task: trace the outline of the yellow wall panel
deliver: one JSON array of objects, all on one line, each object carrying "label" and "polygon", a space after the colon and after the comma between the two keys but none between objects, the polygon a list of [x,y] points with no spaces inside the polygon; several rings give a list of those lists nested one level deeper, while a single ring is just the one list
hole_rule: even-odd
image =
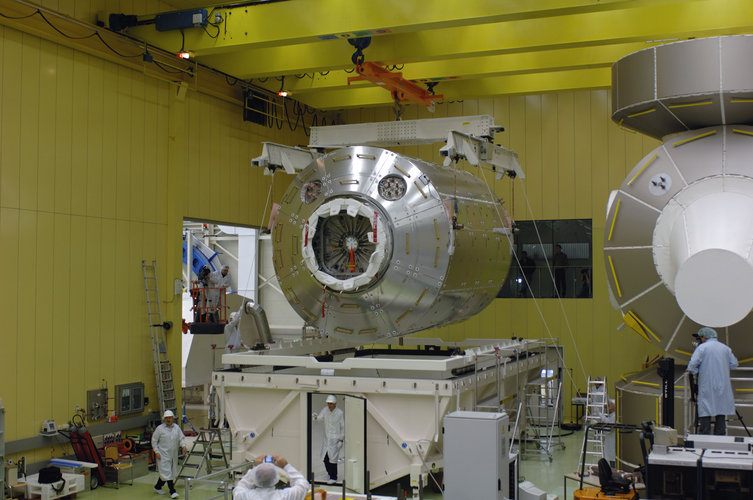
[{"label": "yellow wall panel", "polygon": [[93,65],[90,80],[92,87],[96,88],[93,107],[90,116],[93,125],[99,125],[98,132],[94,132],[89,149],[90,161],[94,163],[91,168],[99,181],[99,186],[100,195],[90,193],[89,198],[95,208],[99,202],[102,215],[111,218],[118,218],[118,207],[123,198],[121,190],[128,187],[119,184],[123,180],[118,178],[119,156],[126,145],[120,135],[120,129],[118,89],[118,69],[115,65],[100,61]]},{"label": "yellow wall panel", "polygon": [[21,105],[22,110],[20,127],[21,137],[20,176],[20,208],[32,210],[37,209],[38,188],[39,143],[40,139],[39,130],[39,91],[40,69],[40,47],[41,41],[37,38],[24,34],[21,57],[20,77],[22,82]]},{"label": "yellow wall panel", "polygon": [[[131,367],[135,361],[129,347],[129,335],[119,334],[127,328],[128,318],[135,313],[130,308],[129,299],[120,296],[112,318],[110,327],[113,332],[114,351],[122,366],[121,370],[124,377],[130,378],[135,374],[131,372]],[[139,273],[138,265],[134,266],[133,261],[129,259],[129,221],[115,220],[115,235],[113,241],[113,248],[115,264],[110,272],[111,279],[120,288],[127,287],[130,274]],[[125,308],[123,302],[127,304]]]},{"label": "yellow wall panel", "polygon": [[38,73],[39,77],[38,102],[39,116],[34,118],[38,121],[38,128],[36,136],[39,142],[37,163],[38,167],[37,192],[38,204],[37,208],[41,211],[53,212],[55,203],[54,194],[55,170],[54,149],[47,145],[55,143],[55,111],[57,76],[57,44],[45,41],[41,42]]},{"label": "yellow wall panel", "polygon": [[54,239],[52,243],[53,253],[53,268],[48,285],[54,294],[48,306],[52,309],[52,327],[54,331],[52,338],[52,347],[54,355],[52,359],[52,415],[65,415],[74,409],[69,406],[71,385],[68,378],[71,350],[77,347],[70,344],[70,324],[71,312],[70,308],[71,258],[71,230],[70,217],[65,214],[54,214]]},{"label": "yellow wall panel", "polygon": [[[57,3],[55,7],[50,6],[51,8],[55,8],[57,11],[65,13],[70,13],[72,16],[75,12],[75,8],[76,0],[59,0],[51,3]],[[88,3],[90,2],[85,2]]]},{"label": "yellow wall panel", "polygon": [[[82,216],[71,216],[69,244],[70,260],[69,266],[70,272],[70,279],[68,285],[69,323],[68,335],[69,355],[69,362],[66,380],[69,384],[69,401],[73,406],[77,403],[85,405],[85,392],[87,388],[92,389],[100,387],[100,379],[90,381],[84,378],[84,368],[87,363],[85,347],[89,340],[85,335],[84,324],[86,312],[85,282],[84,278],[87,271],[87,264],[83,243],[86,237],[86,219]],[[81,386],[86,383],[86,387]]]},{"label": "yellow wall panel", "polygon": [[[2,349],[0,349],[0,381],[2,381],[2,397],[6,406],[12,401],[16,401],[17,397],[18,380],[17,335],[19,323],[18,307],[19,303],[18,287],[19,281],[18,269],[9,267],[3,285],[0,289],[0,301],[7,310],[3,309],[6,318],[2,333]],[[20,232],[19,210],[12,208],[1,208],[0,213],[0,239],[3,243],[0,247],[0,258],[3,263],[18,263],[19,249],[18,244]],[[6,435],[13,435],[17,434],[18,414],[9,412],[6,415]]]},{"label": "yellow wall panel", "polygon": [[3,68],[1,102],[2,106],[0,116],[0,130],[2,134],[0,138],[0,174],[2,178],[0,185],[0,204],[5,207],[19,207],[19,199],[20,167],[21,147],[21,94],[22,82],[18,74],[18,69],[21,65],[22,34],[10,29],[3,29],[3,41],[2,64]]},{"label": "yellow wall panel", "polygon": [[[157,402],[145,308],[141,259],[157,259],[164,290],[170,290],[173,273],[165,271],[168,246],[180,249],[180,219],[168,229],[166,198],[174,188],[168,185],[168,95],[171,85],[49,42],[2,27],[0,31],[0,213],[1,257],[11,273],[5,277],[2,295],[4,326],[0,334],[0,396],[8,409],[6,429],[10,440],[36,435],[44,418],[68,421],[75,405],[85,406],[86,391],[106,384],[112,390],[116,384],[141,380],[146,383],[146,395]],[[241,114],[239,109],[226,105],[224,114],[214,120],[225,132],[235,127]],[[249,155],[232,154],[226,157],[236,170],[249,167]],[[179,325],[179,308],[167,306],[168,319]],[[50,450],[27,453],[30,461],[50,457]],[[238,188],[236,199],[253,183],[249,175],[245,186]],[[249,222],[248,201],[241,216],[232,217]],[[227,207],[225,212],[238,212],[239,208]],[[177,327],[171,337],[181,339]],[[171,355],[179,363],[179,349]],[[192,194],[180,190],[181,197]]]},{"label": "yellow wall panel", "polygon": [[86,269],[82,277],[84,284],[84,295],[85,313],[81,327],[85,333],[85,340],[84,350],[86,357],[86,362],[84,372],[86,380],[95,380],[102,377],[102,330],[107,326],[100,315],[102,274],[101,263],[102,258],[101,249],[101,219],[93,217],[87,217],[86,222],[84,240],[78,243],[85,254]]},{"label": "yellow wall panel", "polygon": [[[607,200],[610,192],[614,185],[610,186],[608,178],[609,152],[609,135],[611,130],[616,127],[611,126],[611,121],[609,117],[611,112],[608,96],[608,91],[593,91],[592,95],[590,112],[593,125],[591,129],[592,157],[592,167],[589,178],[589,191],[583,194],[591,193],[591,214],[598,214],[600,209],[605,214]],[[604,218],[593,216],[593,226],[603,228],[605,223]],[[604,287],[606,283],[599,283],[599,287]]]},{"label": "yellow wall panel", "polygon": [[55,334],[51,304],[54,300],[56,291],[52,287],[51,278],[54,274],[54,249],[55,236],[54,231],[54,214],[40,211],[37,215],[36,238],[36,258],[34,268],[21,268],[21,275],[36,282],[35,293],[36,300],[34,313],[36,330],[35,335],[34,354],[36,365],[36,369],[33,374],[34,384],[33,389],[35,408],[33,415],[52,415],[52,402],[53,374],[52,369],[53,357],[57,355],[53,350],[53,338]]},{"label": "yellow wall panel", "polygon": [[[143,254],[144,240],[144,226],[136,221],[129,221],[126,231],[128,238],[126,246],[129,250],[125,261],[128,265],[125,277],[125,284],[128,290],[141,289],[141,294],[130,293],[126,302],[129,312],[124,325],[129,339],[128,349],[134,366],[139,368],[143,365],[142,355],[150,352],[149,348],[148,331],[146,327],[146,311],[143,275],[141,267],[141,259],[145,259],[149,264],[155,256]],[[141,373],[140,369],[132,372],[131,376]],[[156,396],[156,392],[151,392],[150,399]]]},{"label": "yellow wall panel", "polygon": [[591,206],[591,201],[589,196],[591,183],[590,175],[594,168],[592,154],[593,148],[600,147],[592,142],[592,130],[594,125],[591,121],[591,98],[594,92],[574,92],[574,106],[573,127],[575,132],[574,139],[574,153],[575,171],[572,179],[564,179],[566,183],[565,187],[568,191],[562,194],[568,198],[574,198],[575,206],[574,218],[587,218],[592,215]]},{"label": "yellow wall panel", "polygon": [[133,173],[131,161],[133,153],[132,148],[132,136],[138,132],[134,127],[132,119],[134,101],[131,96],[132,88],[131,76],[133,71],[107,63],[106,74],[118,73],[116,84],[113,88],[114,95],[110,92],[106,92],[105,99],[113,99],[117,106],[115,115],[117,119],[116,123],[117,145],[114,151],[116,170],[115,176],[116,184],[116,208],[115,217],[125,219],[131,219],[131,210],[135,208],[130,205],[131,177]]},{"label": "yellow wall panel", "polygon": [[158,173],[159,169],[157,152],[158,146],[165,146],[158,142],[158,122],[159,108],[156,104],[156,96],[155,87],[150,80],[141,78],[141,85],[143,85],[143,97],[142,138],[140,144],[135,144],[136,149],[141,151],[139,156],[143,166],[143,178],[142,185],[136,188],[140,194],[143,207],[143,218],[150,223],[155,223],[159,221],[158,205],[162,205],[161,198],[157,198],[158,190]]},{"label": "yellow wall panel", "polygon": [[547,108],[547,115],[552,115],[557,124],[557,135],[551,139],[556,142],[558,154],[555,163],[558,167],[556,171],[558,207],[556,218],[569,219],[575,217],[575,197],[570,195],[575,188],[576,167],[575,158],[575,143],[574,139],[576,132],[574,125],[574,97],[572,92],[556,94],[557,99],[556,108]]},{"label": "yellow wall panel", "polygon": [[[96,129],[90,128],[88,115],[89,105],[89,75],[92,58],[78,52],[74,52],[73,63],[73,72],[72,121],[71,125],[74,130],[92,132],[96,133]],[[87,173],[87,155],[86,155],[89,133],[74,133],[72,137],[71,202],[71,214],[82,215],[87,214],[87,188],[89,181]],[[99,185],[94,189],[100,189]]]},{"label": "yellow wall panel", "polygon": [[[37,212],[32,210],[21,210],[19,216],[18,257],[16,263],[5,263],[18,274],[18,281],[17,285],[18,301],[17,311],[18,317],[18,325],[15,333],[17,340],[16,359],[23,360],[23,364],[18,366],[19,372],[16,382],[17,396],[14,408],[20,416],[18,422],[17,431],[25,435],[34,435],[38,430],[36,426],[42,422],[35,423],[26,416],[37,415],[35,399],[29,396],[34,395],[35,383],[35,377],[39,364],[37,360],[36,309],[36,298],[37,284],[35,278],[35,272],[37,261]],[[14,403],[12,400],[7,406],[13,407]]]},{"label": "yellow wall panel", "polygon": [[525,123],[524,135],[524,160],[526,167],[526,190],[533,212],[546,218],[546,213],[550,213],[555,208],[550,195],[544,196],[545,188],[545,177],[548,170],[542,167],[542,132],[541,109],[541,95],[523,96],[519,99],[522,103]]},{"label": "yellow wall panel", "polygon": [[114,279],[113,279],[117,263],[115,251],[117,223],[114,219],[99,219],[100,233],[99,250],[101,258],[98,271],[101,277],[97,286],[100,299],[100,320],[98,324],[100,331],[100,350],[98,354],[101,364],[101,376],[109,381],[117,381],[121,361],[115,348],[116,344],[116,337],[112,334],[117,330],[114,321],[116,311],[119,307],[118,299],[120,292]]},{"label": "yellow wall panel", "polygon": [[[166,199],[168,195],[168,173],[167,168],[163,168],[168,164],[168,146],[171,139],[168,132],[168,114],[167,105],[170,86],[162,84],[156,81],[150,81],[149,83],[152,90],[152,102],[150,108],[155,110],[157,114],[155,137],[157,138],[156,151],[155,149],[156,161],[155,165],[156,169],[157,187],[155,203],[156,204],[155,217],[155,222],[162,224],[167,224],[167,204],[157,201]],[[188,196],[184,184],[169,186],[169,190],[178,190]],[[186,182],[186,176],[183,176],[183,182]]]},{"label": "yellow wall panel", "polygon": [[128,78],[131,82],[131,92],[130,105],[132,113],[131,118],[131,126],[132,132],[130,149],[131,153],[131,160],[128,168],[130,172],[130,198],[129,203],[130,207],[129,218],[136,220],[145,220],[144,194],[145,176],[144,168],[145,142],[145,120],[144,76],[129,71]]},{"label": "yellow wall panel", "polygon": [[58,213],[69,213],[71,206],[71,182],[72,150],[71,146],[74,127],[72,119],[73,71],[73,50],[58,46],[58,59],[56,67],[57,79],[55,91],[55,142],[50,144],[49,150],[54,151],[54,210]]},{"label": "yellow wall panel", "polygon": [[540,146],[541,152],[539,156],[541,167],[541,185],[544,193],[543,200],[543,214],[559,214],[559,178],[561,174],[560,169],[552,170],[550,166],[556,164],[559,157],[558,127],[557,102],[557,95],[549,94],[540,96]]}]

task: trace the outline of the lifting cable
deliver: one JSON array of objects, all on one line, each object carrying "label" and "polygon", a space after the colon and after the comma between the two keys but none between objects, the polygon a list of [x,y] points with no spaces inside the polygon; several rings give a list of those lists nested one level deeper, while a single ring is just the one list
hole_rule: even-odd
[{"label": "lifting cable", "polygon": [[[557,291],[557,297],[563,317],[564,317],[570,339],[572,343],[584,380],[587,379],[586,371],[575,341],[572,329],[561,299]],[[525,188],[521,185],[522,194],[526,202],[527,208],[535,229],[539,246],[542,250],[548,271],[553,283],[554,279],[549,260],[543,250],[543,244]],[[537,298],[531,293],[537,311],[541,319],[547,334],[551,340],[555,341]],[[497,199],[484,174],[483,168],[479,165],[479,173],[485,184],[492,200]],[[520,268],[520,262],[514,244],[512,233],[507,236],[516,263]],[[504,222],[504,218],[500,212],[499,205],[495,203],[494,206],[499,220]],[[563,356],[559,349],[555,349],[563,367],[565,367],[565,361]],[[563,371],[570,377],[571,382],[577,387],[572,375],[566,370]],[[522,275],[529,290],[532,290],[525,274]]]}]

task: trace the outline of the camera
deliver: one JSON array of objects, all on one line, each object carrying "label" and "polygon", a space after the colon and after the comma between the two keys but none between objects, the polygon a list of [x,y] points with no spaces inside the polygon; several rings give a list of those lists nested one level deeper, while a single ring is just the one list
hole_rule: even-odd
[{"label": "camera", "polygon": [[274,458],[271,456],[265,456],[264,461],[266,463],[274,463]]}]

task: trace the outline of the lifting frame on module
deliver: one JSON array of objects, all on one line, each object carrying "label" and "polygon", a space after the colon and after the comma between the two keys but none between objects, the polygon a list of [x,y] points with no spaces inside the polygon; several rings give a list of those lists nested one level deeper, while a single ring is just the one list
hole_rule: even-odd
[{"label": "lifting frame on module", "polygon": [[[547,369],[546,342],[539,340],[486,340],[468,341],[478,347],[464,349],[432,347],[423,349],[364,349],[334,356],[276,355],[275,351],[286,353],[285,348],[223,355],[223,363],[234,365],[235,370],[214,372],[212,378],[220,400],[220,418],[227,418],[243,459],[248,460],[271,450],[299,464],[311,463],[310,434],[311,394],[336,394],[363,400],[363,457],[351,457],[344,453],[345,475],[362,477],[368,470],[372,489],[409,474],[412,488],[418,487],[419,477],[427,485],[429,471],[442,469],[442,420],[448,412],[459,410],[505,411],[505,405],[514,413],[519,394],[524,394],[528,383],[541,377],[542,369]],[[428,345],[443,343],[434,339],[419,339]],[[309,345],[313,351],[317,341],[304,341],[298,344]],[[351,436],[348,432],[348,409],[346,404],[346,440]],[[405,338],[406,345],[420,340]]]}]

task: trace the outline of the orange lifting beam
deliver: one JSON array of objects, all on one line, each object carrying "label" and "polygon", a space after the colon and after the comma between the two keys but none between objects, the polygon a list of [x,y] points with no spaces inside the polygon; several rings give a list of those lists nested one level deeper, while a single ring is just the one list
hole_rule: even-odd
[{"label": "orange lifting beam", "polygon": [[430,107],[432,107],[435,101],[444,99],[444,95],[435,95],[413,82],[402,77],[402,73],[398,72],[391,72],[375,63],[371,62],[365,62],[356,66],[356,71],[359,76],[351,77],[348,78],[348,86],[353,81],[367,80],[386,89],[391,93],[397,105],[402,102],[410,102]]}]

